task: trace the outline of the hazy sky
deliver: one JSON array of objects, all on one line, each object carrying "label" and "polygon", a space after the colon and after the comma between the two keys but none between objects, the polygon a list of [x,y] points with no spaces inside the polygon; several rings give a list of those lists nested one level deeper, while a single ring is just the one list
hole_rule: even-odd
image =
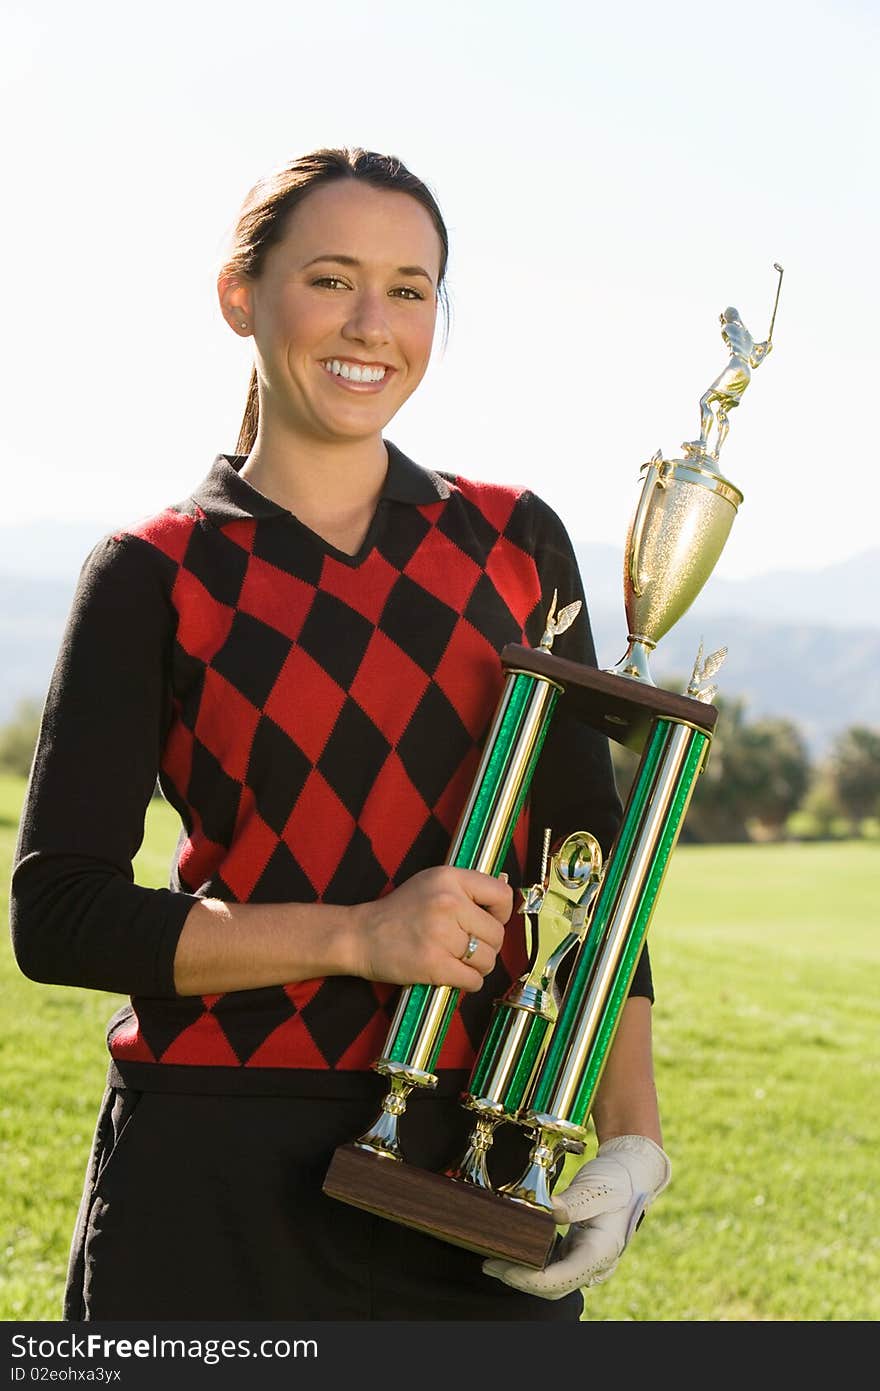
[{"label": "hazy sky", "polygon": [[451,230],[452,333],[420,389],[386,434],[424,465],[533,486],[561,513],[574,539],[622,545],[643,464],[658,448],[672,458],[698,430],[698,398],[726,362],[717,315],[734,304],[757,339],[766,336],[780,261],[786,269],[771,356],[755,375],[732,422],[720,467],[746,495],[716,573],[736,576],[782,567],[818,567],[876,545],[878,448],[871,404],[878,386],[878,6],[870,0],[640,3],[346,0],[331,3],[115,3],[2,0],[3,312],[0,437],[8,512],[3,520],[76,517],[109,529],[187,495],[220,451],[234,449],[250,365],[249,349],[221,321],[214,290],[215,267],[242,198],[261,173],[320,144],[356,144],[397,153],[435,190]]}]

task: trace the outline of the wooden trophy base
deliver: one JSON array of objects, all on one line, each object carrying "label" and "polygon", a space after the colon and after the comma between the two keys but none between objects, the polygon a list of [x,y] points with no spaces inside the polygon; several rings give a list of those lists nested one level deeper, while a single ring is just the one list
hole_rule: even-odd
[{"label": "wooden trophy base", "polygon": [[711,736],[719,714],[716,708],[697,699],[607,671],[573,662],[540,649],[532,649],[516,644],[507,644],[502,651],[501,662],[505,670],[520,670],[556,681],[565,689],[567,706],[579,721],[638,753],[642,753],[653,719],[660,717],[691,724]]},{"label": "wooden trophy base", "polygon": [[497,1257],[540,1269],[545,1266],[552,1252],[557,1230],[552,1214],[499,1195],[349,1144],[336,1149],[323,1185],[323,1191],[331,1197],[487,1257]]}]

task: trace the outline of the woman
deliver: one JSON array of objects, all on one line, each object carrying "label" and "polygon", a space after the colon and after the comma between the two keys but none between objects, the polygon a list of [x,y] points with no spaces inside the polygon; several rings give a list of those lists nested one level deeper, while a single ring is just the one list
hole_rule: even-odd
[{"label": "woman", "polygon": [[[144,523],[104,538],[86,560],[48,696],[21,827],[13,879],[12,932],[20,969],[35,980],[122,992],[132,1000],[109,1024],[110,1070],[71,1251],[65,1318],[578,1319],[582,1286],[609,1273],[645,1205],[668,1181],[651,1070],[649,960],[643,954],[594,1111],[604,1170],[559,1201],[559,1222],[594,1220],[569,1235],[562,1261],[541,1274],[490,1262],[325,1198],[320,1188],[333,1151],[372,1121],[383,1087],[370,1065],[381,1053],[397,987],[418,981],[460,988],[463,1005],[438,1062],[438,1094],[414,1100],[404,1120],[408,1159],[438,1169],[460,1151],[469,1122],[457,1101],[494,999],[525,966],[522,927],[507,880],[443,865],[502,684],[498,652],[507,641],[538,642],[554,589],[568,603],[582,592],[572,549],[558,517],[532,493],[419,469],[382,432],[425,375],[444,289],[448,235],[433,195],[396,159],[358,150],[320,151],[291,162],[248,194],[217,289],[229,328],[254,340],[255,367],[236,456],[221,455],[189,498]],[[605,740],[565,722],[556,720],[504,870],[512,885],[527,882],[535,827],[592,830],[607,852],[621,814]],[[183,821],[168,890],[135,886],[131,868],[156,778]],[[595,661],[586,610],[566,636],[563,656]],[[514,1175],[524,1158],[518,1132],[502,1126],[496,1162]],[[577,754],[578,784],[565,775]]]}]

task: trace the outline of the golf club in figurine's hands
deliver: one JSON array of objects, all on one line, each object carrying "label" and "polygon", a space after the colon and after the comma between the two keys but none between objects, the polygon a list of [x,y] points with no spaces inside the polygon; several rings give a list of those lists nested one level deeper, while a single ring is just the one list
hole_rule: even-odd
[{"label": "golf club in figurine's hands", "polygon": [[483,1272],[529,1294],[555,1300],[581,1288],[602,1283],[609,1278],[647,1210],[670,1183],[672,1165],[666,1152],[649,1137],[627,1134],[601,1144],[595,1157],[583,1165],[566,1188],[553,1196],[553,1216],[558,1225],[571,1224],[553,1257],[543,1271],[492,1258],[483,1263]]},{"label": "golf club in figurine's hands", "polygon": [[[720,316],[731,361],[701,399],[701,436],[683,446],[684,457],[665,461],[659,451],[642,469],[643,484],[624,547],[624,603],[628,626],[628,651],[611,671],[566,660],[551,648],[577,615],[579,603],[550,609],[538,648],[507,644],[500,656],[506,679],[476,775],[452,841],[447,863],[496,875],[502,866],[559,700],[575,719],[641,755],[616,837],[606,860],[588,829],[566,834],[551,857],[546,833],[540,881],[522,892],[531,945],[528,970],[494,1006],[461,1105],[476,1117],[464,1154],[442,1174],[420,1169],[406,1160],[398,1130],[411,1094],[437,1087],[435,1066],[460,996],[454,988],[414,984],[403,989],[376,1071],[390,1084],[378,1117],[362,1136],[336,1149],[324,1182],[327,1195],[486,1256],[485,1273],[551,1299],[609,1277],[647,1207],[669,1183],[670,1159],[649,1137],[630,1135],[607,1140],[559,1194],[553,1192],[567,1155],[586,1153],[594,1100],[670,861],[717,723],[712,679],[727,654],[723,647],[704,659],[702,644],[684,694],[656,686],[648,661],[659,640],[688,609],[714,569],[743,496],[716,468],[719,451],[752,369],[769,353],[783,271],[777,264],[779,279],[768,339],[757,346],[733,309]],[[501,1124],[514,1124],[529,1141],[528,1161],[520,1177],[497,1187],[492,1171],[493,1135]],[[556,972],[564,956],[569,967],[564,990],[557,989]],[[569,1223],[569,1231],[560,1243],[556,1226]]]}]

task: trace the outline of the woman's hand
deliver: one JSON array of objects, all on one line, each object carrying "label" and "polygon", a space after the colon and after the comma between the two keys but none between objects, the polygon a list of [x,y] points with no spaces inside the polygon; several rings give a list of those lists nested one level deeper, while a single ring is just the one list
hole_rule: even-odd
[{"label": "woman's hand", "polygon": [[[405,985],[412,984],[444,985],[467,991],[478,991],[493,968],[504,938],[504,926],[512,913],[513,895],[505,877],[495,878],[478,871],[448,866],[425,869],[382,898],[353,908],[353,973],[367,979]],[[477,946],[463,959],[475,940]]]},{"label": "woman's hand", "polygon": [[593,1159],[582,1166],[566,1189],[552,1199],[556,1223],[570,1226],[549,1264],[541,1271],[498,1259],[484,1261],[483,1272],[521,1291],[554,1301],[578,1289],[602,1283],[614,1273],[620,1258],[648,1208],[670,1183],[671,1164],[666,1152],[649,1137],[625,1134],[602,1144]]}]

